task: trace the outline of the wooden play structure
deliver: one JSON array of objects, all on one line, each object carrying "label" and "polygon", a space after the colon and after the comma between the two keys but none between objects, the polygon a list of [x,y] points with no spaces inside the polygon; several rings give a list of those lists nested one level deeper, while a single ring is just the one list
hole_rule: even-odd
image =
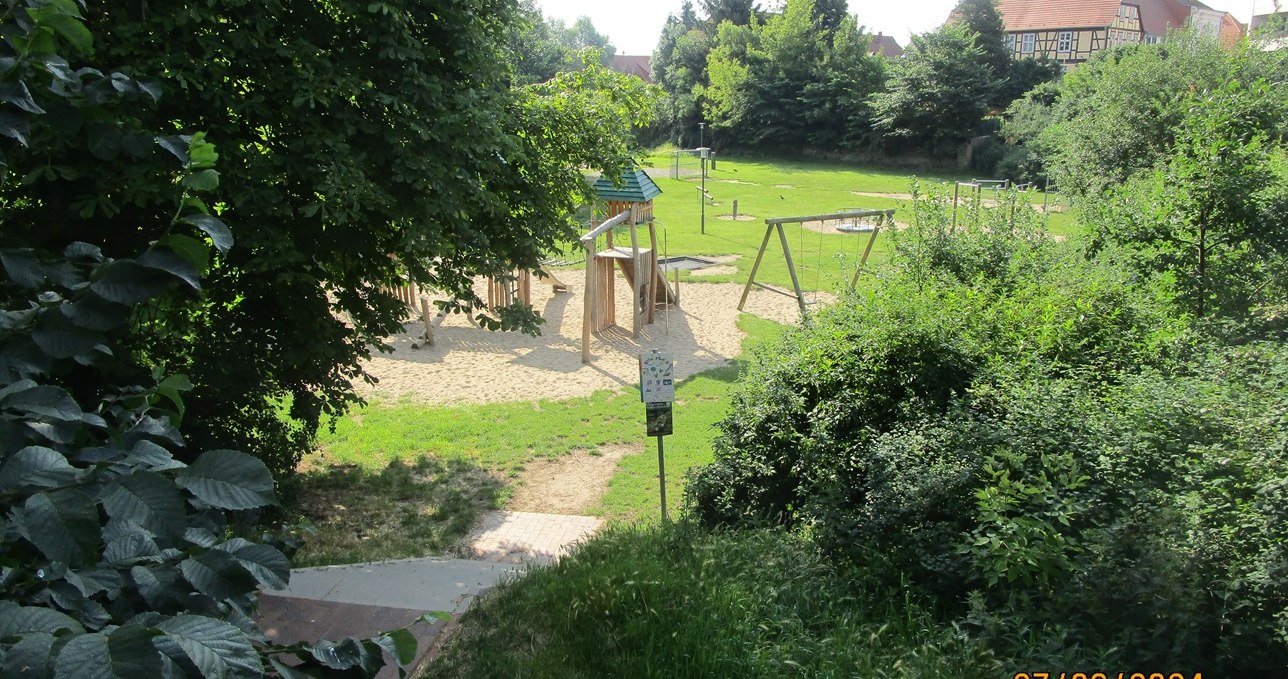
[{"label": "wooden play structure", "polygon": [[[441,326],[449,313],[448,308],[436,309],[427,291],[421,288],[413,281],[407,279],[400,285],[394,286],[385,290],[406,306],[408,317],[417,319],[423,326],[421,333],[413,339],[412,348],[418,349],[424,346],[433,346],[435,342],[434,331]],[[487,282],[487,309],[493,311],[518,301],[531,305],[531,288],[533,271],[516,271],[513,275],[501,278],[488,277]],[[537,276],[550,282],[555,292],[567,292],[567,286],[542,266],[535,272]],[[478,326],[473,317],[466,314],[472,325]]]},{"label": "wooden play structure", "polygon": [[[590,363],[592,359],[590,346],[592,334],[601,332],[616,324],[615,272],[618,268],[632,291],[632,336],[638,338],[643,325],[654,323],[657,304],[675,304],[678,299],[662,272],[658,258],[658,241],[654,221],[652,199],[662,192],[643,170],[636,167],[626,171],[617,187],[609,178],[601,177],[594,186],[606,206],[605,213],[613,216],[579,239],[587,254],[585,272],[586,277],[582,340],[582,363]],[[612,230],[623,225],[629,226],[630,248],[614,246]],[[642,247],[637,227],[641,224],[648,224],[648,247]],[[605,245],[600,247],[601,236]]]},{"label": "wooden play structure", "polygon": [[[513,275],[505,278],[488,278],[487,282],[488,292],[487,307],[491,312],[518,301],[526,305],[532,305],[531,287],[533,275],[533,271],[515,271]],[[548,281],[556,293],[569,291],[567,285],[563,283],[552,273],[542,266],[535,271],[537,277]]]},{"label": "wooden play structure", "polygon": [[[748,280],[740,299],[738,310],[742,311],[753,286],[797,299],[802,315],[807,315],[807,302],[801,287],[787,237],[784,228],[784,224],[799,224],[809,222],[846,221],[835,228],[842,233],[871,233],[868,242],[850,283],[850,291],[856,287],[859,276],[868,260],[881,228],[893,224],[895,209],[878,210],[874,209],[854,209],[828,214],[765,219],[766,231]],[[775,229],[778,234],[793,287],[793,292],[765,284],[756,282],[756,276]],[[859,219],[875,219],[875,224],[860,226]]]}]

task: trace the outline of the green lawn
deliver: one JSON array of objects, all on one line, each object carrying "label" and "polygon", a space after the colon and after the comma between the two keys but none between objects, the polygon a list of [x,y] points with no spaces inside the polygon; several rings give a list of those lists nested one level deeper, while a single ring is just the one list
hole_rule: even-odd
[{"label": "green lawn", "polygon": [[[615,521],[659,520],[656,443],[644,436],[644,409],[634,388],[566,400],[435,407],[411,402],[370,404],[336,421],[335,432],[325,432],[299,480],[317,530],[314,552],[304,555],[310,564],[415,555],[412,551],[450,544],[467,526],[474,513],[505,502],[509,490],[486,485],[485,475],[516,480],[531,461],[618,444],[643,445],[643,451],[623,458],[605,496],[590,512]],[[706,235],[700,232],[699,178],[656,179],[665,193],[655,200],[655,213],[670,255],[741,255],[734,274],[700,280],[745,282],[762,237],[765,217],[824,213],[846,208],[897,208],[900,222],[909,219],[909,201],[858,196],[852,192],[908,193],[912,177],[891,172],[858,170],[834,165],[725,159],[709,175],[706,188],[717,204],[707,206]],[[666,439],[669,512],[679,513],[686,471],[711,460],[715,424],[727,413],[728,397],[741,368],[736,365],[696,375],[678,386],[673,435]],[[809,231],[792,225],[787,230],[803,288],[833,292],[847,284],[867,237]],[[787,287],[790,282],[783,256],[775,238],[763,264],[759,280]],[[745,314],[738,323],[748,334],[744,351],[781,333],[780,325]],[[1080,230],[1069,214],[1054,214],[1049,222],[1052,233],[1071,234]],[[733,199],[739,200],[741,213],[755,215],[756,221],[719,220],[718,215],[729,215]],[[379,536],[397,531],[420,537],[401,547]],[[413,520],[380,514],[402,513],[411,505],[427,507]],[[478,483],[461,485],[447,478],[468,475]],[[649,158],[657,167],[667,168],[668,154]],[[924,184],[970,177],[922,177]],[[888,255],[880,240],[873,254],[877,262]],[[381,496],[397,495],[398,502],[380,503]],[[369,546],[378,543],[390,545],[376,553]]]},{"label": "green lawn", "polygon": [[[746,282],[765,232],[765,218],[827,213],[850,208],[896,209],[896,220],[903,222],[910,218],[912,201],[858,195],[854,192],[908,194],[914,177],[890,171],[861,170],[833,164],[722,159],[709,173],[705,185],[715,204],[706,207],[705,234],[698,188],[701,181],[698,176],[670,179],[668,175],[654,179],[664,193],[653,201],[660,239],[665,241],[668,255],[740,255],[736,273],[725,276],[702,276],[701,280]],[[847,284],[867,242],[867,234],[820,233],[789,224],[786,231],[803,289],[834,292]],[[791,283],[777,237],[773,239],[757,279],[785,287]],[[1050,233],[1067,237],[1081,230],[1070,213],[1052,213],[1049,223]],[[918,178],[924,187],[945,185],[951,193],[953,180],[971,180],[970,176],[925,175]],[[670,153],[659,153],[644,158],[645,165],[669,171]],[[879,262],[888,256],[886,238],[878,238],[871,262]],[[755,216],[755,221],[732,221],[719,216],[731,216],[733,200],[739,201],[739,214]],[[1041,205],[1041,193],[1034,193],[1033,203]]]},{"label": "green lawn", "polygon": [[[588,397],[555,401],[519,402],[484,405],[432,406],[409,403],[373,403],[337,421],[335,431],[321,434],[319,455],[308,462],[320,466],[354,465],[374,475],[397,459],[408,463],[425,454],[444,461],[461,460],[505,476],[517,477],[528,463],[540,457],[556,457],[578,449],[593,450],[603,445],[648,442],[642,454],[626,456],[603,501],[592,513],[617,520],[654,519],[658,514],[657,461],[654,440],[644,437],[644,409],[635,389],[618,392],[602,391]],[[668,503],[671,512],[679,510],[685,471],[712,459],[713,426],[724,416],[729,392],[740,371],[736,365],[697,375],[678,385],[673,435],[666,439]],[[744,351],[781,333],[781,325],[745,314],[738,324],[749,336],[744,342]]]}]

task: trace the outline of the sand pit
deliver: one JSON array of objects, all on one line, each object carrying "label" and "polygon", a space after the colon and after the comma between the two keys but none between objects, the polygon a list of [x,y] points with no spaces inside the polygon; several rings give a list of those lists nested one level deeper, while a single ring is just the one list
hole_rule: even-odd
[{"label": "sand pit", "polygon": [[[533,279],[533,304],[546,320],[541,337],[479,330],[462,315],[451,315],[435,333],[436,345],[419,349],[411,348],[419,323],[408,323],[406,332],[387,340],[395,352],[372,357],[365,369],[380,381],[374,387],[360,382],[356,388],[367,398],[390,402],[404,399],[427,404],[481,403],[565,398],[588,395],[598,390],[628,388],[638,381],[637,356],[643,348],[659,348],[674,354],[679,379],[722,366],[739,353],[744,334],[736,327],[742,285],[733,283],[681,283],[679,306],[670,311],[669,334],[665,310],[659,308],[655,325],[645,326],[638,340],[632,339],[630,329],[612,328],[592,339],[593,364],[582,365],[580,346],[584,280],[582,271],[569,270],[556,273],[570,287],[567,293],[554,293],[549,285]],[[755,288],[749,297],[746,312],[790,325],[800,319],[796,299]],[[619,273],[616,282],[618,325],[630,325],[630,289]]]}]

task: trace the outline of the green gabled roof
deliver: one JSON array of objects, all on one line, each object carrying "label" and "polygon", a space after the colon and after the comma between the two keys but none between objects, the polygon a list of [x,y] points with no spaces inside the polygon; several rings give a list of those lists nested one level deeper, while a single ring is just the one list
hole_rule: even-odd
[{"label": "green gabled roof", "polygon": [[618,189],[608,177],[602,176],[595,182],[594,187],[601,199],[607,201],[648,202],[663,192],[640,167],[635,166],[623,173],[622,177],[622,186]]}]

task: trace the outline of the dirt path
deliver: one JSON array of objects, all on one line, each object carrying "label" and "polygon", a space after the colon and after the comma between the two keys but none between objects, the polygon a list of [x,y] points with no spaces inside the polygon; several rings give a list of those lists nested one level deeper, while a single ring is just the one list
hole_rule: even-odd
[{"label": "dirt path", "polygon": [[612,477],[616,474],[620,460],[626,456],[644,451],[642,444],[604,446],[597,451],[579,451],[553,459],[539,459],[527,464],[515,488],[515,493],[505,508],[511,511],[572,515],[585,514],[595,507],[606,493]]}]

